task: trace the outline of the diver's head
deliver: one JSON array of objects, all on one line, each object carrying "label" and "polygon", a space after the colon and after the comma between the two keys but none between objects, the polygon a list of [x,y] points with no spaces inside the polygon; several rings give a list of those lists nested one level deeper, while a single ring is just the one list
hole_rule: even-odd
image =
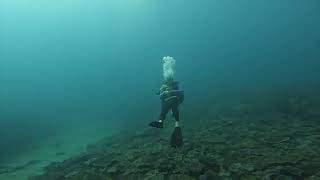
[{"label": "diver's head", "polygon": [[165,84],[169,85],[174,83],[175,82],[173,77],[168,77],[170,78],[165,79]]},{"label": "diver's head", "polygon": [[179,88],[179,82],[174,80],[175,79],[172,78],[168,79],[163,83],[172,89],[178,90]]}]

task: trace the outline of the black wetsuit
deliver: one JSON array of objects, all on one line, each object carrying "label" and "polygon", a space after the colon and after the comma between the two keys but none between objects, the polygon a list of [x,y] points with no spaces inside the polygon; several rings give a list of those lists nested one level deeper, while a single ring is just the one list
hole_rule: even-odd
[{"label": "black wetsuit", "polygon": [[159,120],[163,120],[164,121],[168,112],[171,110],[176,121],[178,121],[180,120],[179,113],[179,104],[181,104],[183,102],[184,98],[183,91],[179,91],[178,81],[177,83],[176,81],[167,86],[169,87],[168,90],[169,93],[166,94],[161,97],[161,112],[159,118]]}]

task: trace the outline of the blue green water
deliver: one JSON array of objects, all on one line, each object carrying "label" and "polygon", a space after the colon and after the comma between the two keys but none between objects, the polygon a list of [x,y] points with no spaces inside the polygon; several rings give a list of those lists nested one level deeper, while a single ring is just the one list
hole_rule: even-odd
[{"label": "blue green water", "polygon": [[265,1],[243,1],[229,0],[225,1],[165,0],[77,0],[52,1],[46,0],[1,0],[0,5],[0,161],[17,155],[29,149],[30,144],[41,143],[49,137],[60,133],[66,127],[83,129],[89,124],[98,128],[105,125],[105,135],[109,134],[108,128],[117,131],[125,129],[142,128],[159,116],[159,100],[155,94],[162,81],[162,56],[173,56],[176,60],[177,77],[186,93],[186,99],[182,114],[182,122],[184,117],[197,117],[212,101],[221,100],[241,99],[264,96],[271,93],[293,93],[301,91],[315,93],[319,90],[320,50],[320,4],[318,0],[301,1],[295,0]]}]

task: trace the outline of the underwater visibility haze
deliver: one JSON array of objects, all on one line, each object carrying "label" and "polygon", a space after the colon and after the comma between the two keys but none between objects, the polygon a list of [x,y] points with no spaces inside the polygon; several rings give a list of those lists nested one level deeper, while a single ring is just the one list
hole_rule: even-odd
[{"label": "underwater visibility haze", "polygon": [[[142,179],[146,178],[179,179],[192,179],[222,177],[227,179],[273,177],[309,178],[320,177],[320,155],[316,151],[320,143],[319,135],[320,93],[320,2],[316,0],[301,1],[295,0],[264,1],[208,0],[65,0],[0,0],[0,179],[47,179],[91,177],[95,179]],[[148,126],[150,122],[159,120],[161,101],[156,94],[168,75],[179,82],[179,88],[184,91],[185,101],[179,106],[181,127],[185,145],[179,148],[170,148],[170,135],[175,127],[173,118],[168,116],[162,131]],[[166,58],[174,58],[174,69],[164,70],[163,63]],[[113,152],[104,161],[94,164],[100,156],[91,152]],[[259,156],[274,162],[265,162],[266,166],[254,163]],[[281,152],[291,157],[280,163],[276,152]],[[207,158],[212,158],[209,163],[189,154],[201,154]],[[241,151],[231,144],[246,142]],[[82,156],[85,162],[67,160]],[[94,176],[85,170],[99,168]],[[53,162],[60,162],[64,170],[52,165]],[[120,155],[109,149],[117,146]],[[133,167],[125,166],[126,156]],[[163,157],[159,151],[175,157]],[[190,158],[179,162],[178,157]],[[291,168],[291,174],[286,171],[284,167]],[[77,171],[71,168],[78,163]],[[117,139],[123,136],[129,141]],[[264,145],[252,143],[262,141]],[[275,153],[262,154],[267,151]],[[290,161],[293,156],[298,159]],[[270,134],[259,134],[266,131]],[[236,159],[241,157],[249,159]]]}]

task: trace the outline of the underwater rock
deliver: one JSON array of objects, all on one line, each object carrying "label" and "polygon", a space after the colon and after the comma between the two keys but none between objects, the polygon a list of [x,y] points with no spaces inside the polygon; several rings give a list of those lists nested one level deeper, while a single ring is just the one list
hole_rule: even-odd
[{"label": "underwater rock", "polygon": [[320,167],[320,160],[318,161],[311,161],[305,162],[307,161],[302,162],[299,166],[299,168],[303,170],[303,172],[304,176],[309,177],[307,176],[311,176],[317,173],[318,171],[319,173]]},{"label": "underwater rock", "polygon": [[173,174],[169,176],[168,179],[169,180],[193,180],[195,179],[191,177],[183,174]]},{"label": "underwater rock", "polygon": [[78,171],[73,171],[64,176],[65,178],[69,178],[78,174],[80,172]]},{"label": "underwater rock", "polygon": [[317,173],[307,178],[306,180],[319,180],[320,178],[320,169]]},{"label": "underwater rock", "polygon": [[263,138],[262,141],[262,142],[266,144],[273,145],[284,143],[285,143],[290,140],[290,137],[271,137],[268,139]]},{"label": "underwater rock", "polygon": [[203,175],[202,175],[198,178],[204,180],[221,180],[225,179],[223,177],[219,177],[218,174],[215,173],[211,170],[206,171]]},{"label": "underwater rock", "polygon": [[134,174],[145,174],[151,170],[154,169],[153,165],[153,161],[147,162],[143,159],[145,157],[141,157],[141,158],[131,163],[129,161],[128,164],[123,164],[124,167],[122,168],[125,172],[123,173],[127,175]]},{"label": "underwater rock", "polygon": [[161,172],[168,173],[174,169],[176,165],[171,161],[169,159],[163,158],[165,159],[160,159],[157,165],[156,166],[159,170]]},{"label": "underwater rock", "polygon": [[89,166],[96,160],[98,159],[95,157],[90,159],[89,159],[83,163],[85,164],[83,165]]},{"label": "underwater rock", "polygon": [[201,175],[199,178],[199,180],[208,180],[207,176],[205,175]]},{"label": "underwater rock", "polygon": [[68,159],[60,163],[54,163],[45,168],[45,174],[34,178],[35,180],[68,179],[98,179],[141,180],[145,179],[192,180],[198,179],[205,180],[228,180],[232,179],[251,180],[270,179],[297,180],[309,178],[310,180],[319,179],[320,159],[318,151],[320,144],[319,128],[318,123],[310,121],[302,121],[297,118],[290,119],[290,123],[285,119],[280,117],[278,113],[271,113],[266,116],[258,114],[255,118],[250,112],[250,119],[223,117],[218,121],[211,121],[206,117],[199,117],[207,121],[202,125],[198,124],[194,127],[191,122],[189,127],[184,127],[185,144],[181,149],[170,148],[169,140],[171,133],[171,129],[161,132],[147,130],[140,133],[123,134],[104,139],[95,144],[89,146],[86,152]]},{"label": "underwater rock", "polygon": [[151,175],[144,178],[144,180],[165,180],[164,176],[160,174],[153,174],[155,175]]},{"label": "underwater rock", "polygon": [[254,167],[253,166],[248,164],[235,163],[231,165],[231,166],[227,169],[234,174],[236,174],[240,176],[240,175],[248,173],[253,171],[254,169]]},{"label": "underwater rock", "polygon": [[107,171],[108,174],[113,175],[117,175],[119,171],[117,167],[113,166],[114,167],[109,168]]},{"label": "underwater rock", "polygon": [[204,168],[205,166],[203,164],[196,160],[193,161],[188,164],[187,165],[187,170],[190,175],[193,176],[197,177],[203,174],[204,172]]},{"label": "underwater rock", "polygon": [[277,176],[271,179],[274,180],[294,180],[292,177],[284,175],[281,175]]},{"label": "underwater rock", "polygon": [[206,139],[206,142],[215,144],[224,143],[226,142],[226,139],[223,137],[213,137]]},{"label": "underwater rock", "polygon": [[211,156],[207,155],[208,156],[200,156],[199,159],[200,162],[207,166],[207,167],[216,171],[218,171],[219,167],[219,166],[215,158]]},{"label": "underwater rock", "polygon": [[274,166],[276,167],[271,167],[265,171],[265,179],[279,179],[279,180],[283,178],[284,179],[302,180],[303,178],[303,172],[299,169],[295,167],[289,166]]},{"label": "underwater rock", "polygon": [[286,167],[282,167],[281,172],[281,174],[285,174],[296,177],[296,178],[300,178],[298,177],[302,178],[302,174],[303,174],[302,170],[299,169],[295,167],[289,166],[284,166]]}]

